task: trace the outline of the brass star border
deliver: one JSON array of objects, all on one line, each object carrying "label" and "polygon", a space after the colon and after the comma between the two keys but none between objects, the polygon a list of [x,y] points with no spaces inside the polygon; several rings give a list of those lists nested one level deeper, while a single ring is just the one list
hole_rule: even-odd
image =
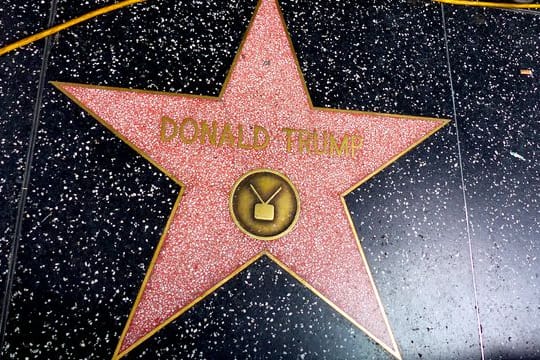
[{"label": "brass star border", "polygon": [[[366,182],[446,125],[450,120],[437,118],[370,112],[363,111],[334,109],[314,106],[305,82],[291,38],[278,0],[259,0],[253,12],[252,16],[221,89],[217,97],[212,96],[185,94],[174,94],[158,91],[140,90],[56,82],[51,82],[54,86],[91,115],[144,158],[179,185],[181,189],[159,241],[131,311],[114,353],[113,360],[119,359],[138,346],[230,280],[265,255],[277,264],[278,266],[329,305],[397,359],[402,359],[370,270],[357,233],[345,200],[345,196]],[[165,94],[169,96],[177,96],[217,100],[221,100],[229,82],[232,71],[236,65],[247,37],[251,30],[255,18],[263,1],[274,1],[278,11],[281,23],[286,35],[287,39],[310,109],[331,112],[361,114],[407,119],[419,119],[438,122],[434,129],[402,151],[360,181],[356,183],[343,193],[340,196],[350,226],[355,237],[356,243],[380,309],[392,343],[392,348],[380,340],[311,285],[276,257],[266,250],[262,251],[203,293],[190,303],[184,306],[161,324],[123,350],[121,348],[128,330],[147,285],[176,212],[186,189],[186,185],[173,174],[147,155],[143,150],[117,131],[100,116],[80,101],[63,87],[68,86],[87,87],[95,89],[118,90],[146,94]]]}]

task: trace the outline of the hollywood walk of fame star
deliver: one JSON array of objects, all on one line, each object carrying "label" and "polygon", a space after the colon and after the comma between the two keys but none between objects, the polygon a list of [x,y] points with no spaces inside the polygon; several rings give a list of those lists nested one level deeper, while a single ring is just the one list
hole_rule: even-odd
[{"label": "hollywood walk of fame star", "polygon": [[[173,94],[66,83],[53,84],[180,185],[182,189],[156,250],[113,357],[120,358],[262,256],[268,256],[398,359],[400,354],[389,325],[344,200],[344,196],[442,127],[448,122],[441,119],[335,110],[313,107],[305,85],[278,4],[272,0],[260,0],[219,97]],[[292,214],[279,231],[251,229],[237,212],[235,196],[254,203],[254,223],[274,225],[286,213]],[[254,175],[274,176],[273,180],[250,178]],[[295,202],[299,205],[284,211],[282,207]]]}]

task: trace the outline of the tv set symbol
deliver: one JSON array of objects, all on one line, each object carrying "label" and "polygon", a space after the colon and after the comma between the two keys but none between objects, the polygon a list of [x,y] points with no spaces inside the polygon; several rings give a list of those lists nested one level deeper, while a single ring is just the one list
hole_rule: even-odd
[{"label": "tv set symbol", "polygon": [[269,203],[280,193],[282,189],[281,185],[265,202],[262,198],[254,186],[250,183],[250,187],[253,192],[256,196],[259,202],[254,205],[253,215],[254,219],[264,221],[273,221],[275,217],[275,209],[274,205]]},{"label": "tv set symbol", "polygon": [[276,170],[260,168],[251,170],[244,174],[235,182],[229,196],[229,208],[232,221],[242,232],[255,239],[267,241],[276,240],[284,236],[294,229],[295,225],[299,218],[300,210],[300,203],[298,191],[288,177]]}]

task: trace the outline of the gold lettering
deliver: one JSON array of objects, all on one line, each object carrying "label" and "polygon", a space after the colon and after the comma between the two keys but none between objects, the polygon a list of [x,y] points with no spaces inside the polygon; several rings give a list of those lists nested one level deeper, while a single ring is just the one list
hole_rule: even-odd
[{"label": "gold lettering", "polygon": [[[323,133],[322,144],[321,143],[318,132],[316,130],[312,132],[312,143],[313,147],[312,148],[312,152],[318,155],[320,155],[328,152],[327,148],[327,144],[328,140],[327,137],[327,133],[325,130]],[[321,148],[320,145],[322,145],[323,146]]]},{"label": "gold lettering", "polygon": [[[178,130],[177,126],[173,119],[170,118],[164,115],[161,119],[160,137],[162,142],[168,142],[172,141],[173,138],[177,136]],[[168,134],[168,129],[171,129],[172,126],[172,133]]]},{"label": "gold lettering", "polygon": [[[203,120],[197,121],[190,117],[186,117],[179,123],[167,116],[162,116],[160,126],[160,138],[162,142],[171,142],[178,136],[183,143],[191,144],[197,141],[202,145],[208,144],[218,147],[226,145],[243,149],[260,151],[268,147],[270,143],[270,132],[261,125],[252,125],[253,133],[246,129],[245,125],[238,124],[234,133],[230,123],[225,123],[221,126],[216,120],[210,124]],[[327,130],[322,131],[290,128],[281,128],[286,137],[286,152],[292,152],[343,157],[350,157],[355,158],[363,147],[365,138],[358,134],[345,133],[341,138],[335,136],[335,134]]]},{"label": "gold lettering", "polygon": [[293,131],[295,131],[294,129],[288,128],[281,128],[283,129],[281,130],[286,132],[286,137],[287,145],[286,143],[287,152],[291,152],[292,150],[292,139],[291,139]]},{"label": "gold lettering", "polygon": [[234,147],[234,137],[231,131],[231,128],[229,123],[225,123],[218,143],[218,146],[223,146],[225,143],[232,147]]},{"label": "gold lettering", "polygon": [[[267,147],[269,143],[270,138],[267,129],[261,126],[255,125],[254,130],[253,150],[261,150]],[[260,138],[261,139],[259,135],[262,135],[262,142],[259,142]]]},{"label": "gold lettering", "polygon": [[340,145],[337,144],[336,140],[333,135],[334,134],[329,133],[330,145],[330,154],[332,157],[335,153],[338,156],[346,156],[349,152],[349,135],[345,134],[343,137]]},{"label": "gold lettering", "polygon": [[208,125],[205,121],[201,121],[199,125],[200,125],[200,129],[199,140],[201,144],[205,144],[207,140],[211,145],[217,146],[217,125],[216,121],[212,121],[212,129],[210,130]]},{"label": "gold lettering", "polygon": [[298,130],[298,152],[301,153],[305,152],[309,152],[310,144],[311,137],[309,132],[306,130]]},{"label": "gold lettering", "polygon": [[249,144],[244,144],[243,141],[244,140],[243,127],[240,123],[238,126],[238,137],[237,146],[238,148],[247,149],[251,149],[253,145]]},{"label": "gold lettering", "polygon": [[[198,125],[197,123],[194,119],[187,117],[186,118],[185,117],[180,125],[180,128],[179,135],[182,142],[189,144],[193,143],[197,138],[198,136]],[[190,138],[188,135],[186,135],[186,127],[189,123],[193,129],[193,132]]]},{"label": "gold lettering", "polygon": [[352,135],[351,146],[351,155],[354,159],[356,151],[362,148],[363,146],[363,137],[359,135]]}]

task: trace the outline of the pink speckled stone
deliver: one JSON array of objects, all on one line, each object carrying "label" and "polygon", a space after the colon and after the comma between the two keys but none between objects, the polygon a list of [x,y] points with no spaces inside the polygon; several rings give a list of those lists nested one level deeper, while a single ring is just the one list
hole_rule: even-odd
[{"label": "pink speckled stone", "polygon": [[[443,125],[445,120],[406,118],[348,112],[328,111],[311,107],[275,1],[265,0],[260,6],[222,97],[218,99],[178,95],[146,93],[68,84],[56,84],[60,89],[78,101],[139,151],[185,185],[185,192],[175,213],[151,273],[119,349],[120,356],[143,337],[166,321],[263,250],[268,251],[328,299],[394,354],[399,354],[366,266],[360,253],[340,195],[352,186],[368,177]],[[287,175],[298,190],[301,204],[300,217],[294,230],[278,240],[267,242],[251,238],[240,231],[232,221],[228,207],[229,195],[235,181],[245,173],[256,168],[269,168]],[[179,121],[186,117],[224,124],[260,125],[269,130],[271,139],[269,146],[261,151],[183,143],[177,139],[165,143],[160,140],[160,123],[163,115]],[[346,133],[360,134],[364,139],[364,145],[355,158],[308,155],[287,151],[283,127],[330,130],[339,138]]]}]

